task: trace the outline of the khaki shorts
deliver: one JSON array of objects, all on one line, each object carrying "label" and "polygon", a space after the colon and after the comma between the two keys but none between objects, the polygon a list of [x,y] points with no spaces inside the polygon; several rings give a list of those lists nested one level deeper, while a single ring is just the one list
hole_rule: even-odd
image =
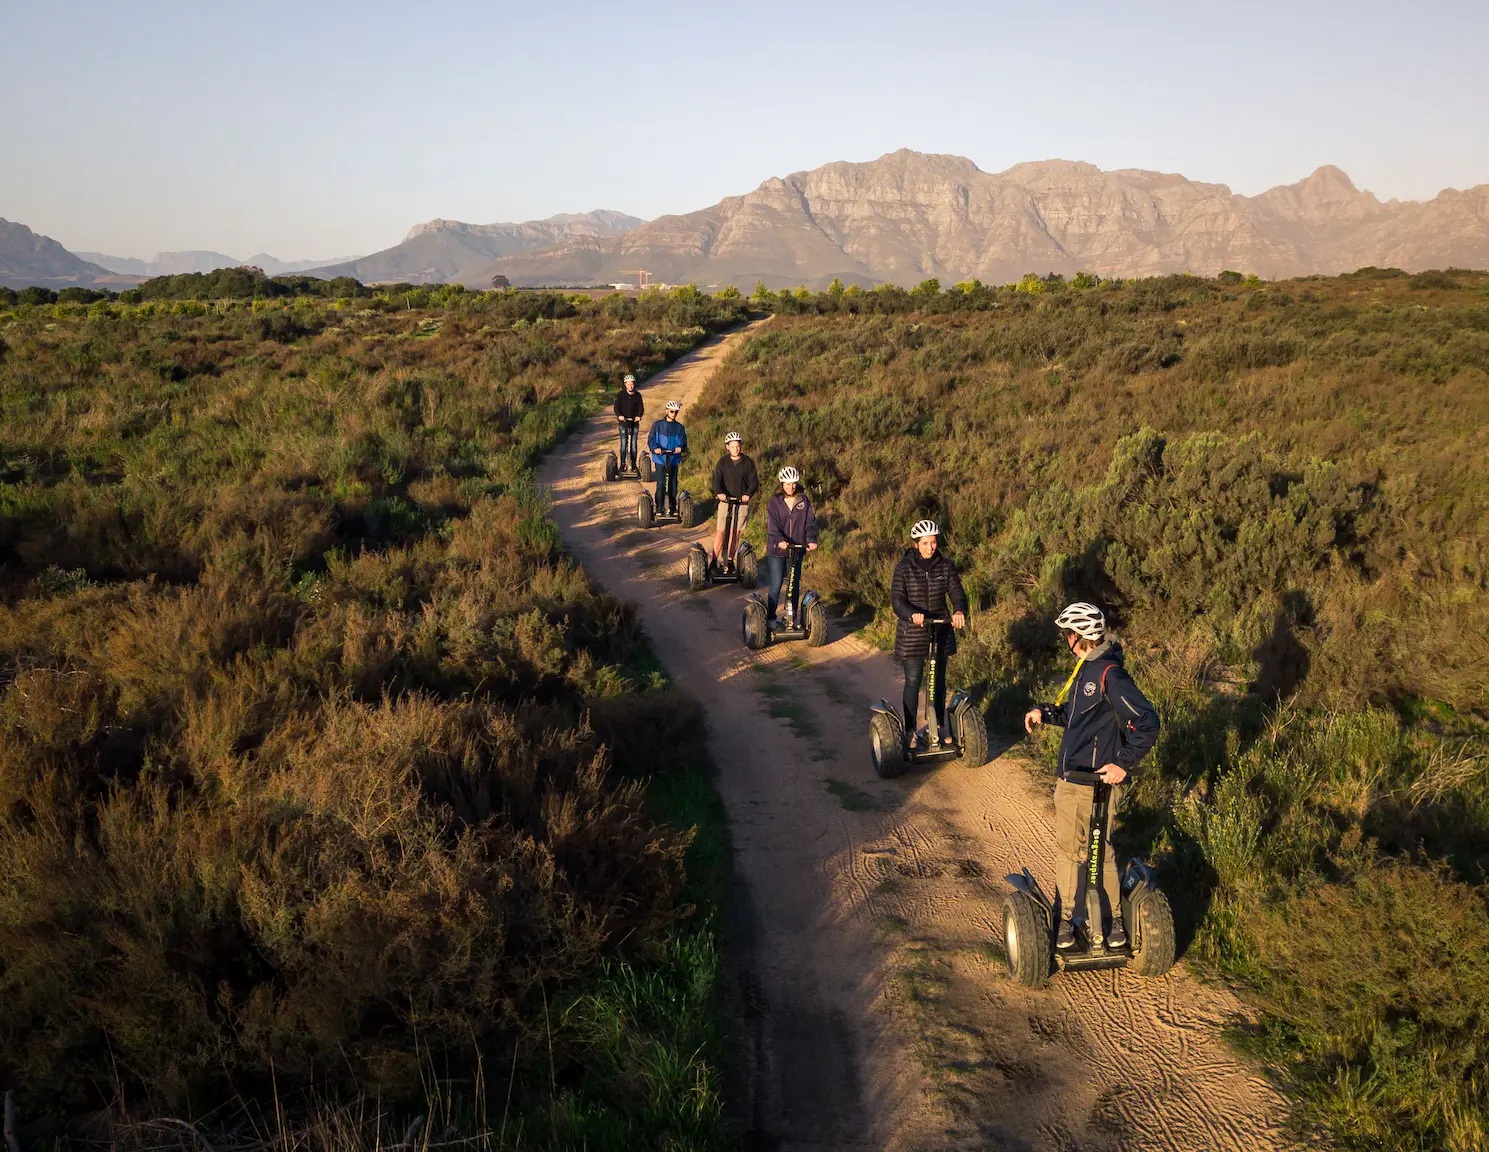
[{"label": "khaki shorts", "polygon": [[[717,505],[716,530],[726,530],[731,506],[727,502],[719,501]],[[736,519],[737,531],[742,536],[752,504],[748,503],[738,506],[738,511]]]}]

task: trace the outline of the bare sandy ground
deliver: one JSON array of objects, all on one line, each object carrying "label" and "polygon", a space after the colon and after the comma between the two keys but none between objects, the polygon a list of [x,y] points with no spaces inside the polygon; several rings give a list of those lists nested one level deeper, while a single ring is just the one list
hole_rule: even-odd
[{"label": "bare sandy ground", "polygon": [[[1281,1100],[1259,1074],[1239,1061],[1220,1038],[1220,1028],[1243,1011],[1229,994],[1186,976],[1182,964],[1163,980],[1145,981],[1121,971],[1055,977],[1048,991],[1030,992],[1009,980],[1000,956],[1002,877],[1026,863],[1048,890],[1051,885],[1052,809],[1047,789],[1031,782],[1025,762],[1006,752],[980,769],[944,767],[885,782],[874,776],[867,746],[868,707],[877,698],[899,699],[898,673],[887,656],[839,630],[823,649],[787,643],[754,655],[740,643],[741,605],[747,594],[730,585],[690,595],[684,577],[686,544],[712,535],[712,523],[684,532],[674,525],[642,533],[633,519],[638,483],[601,481],[601,460],[615,442],[613,418],[604,414],[568,440],[542,469],[563,539],[595,581],[634,604],[659,659],[706,707],[718,785],[730,817],[736,860],[727,946],[732,1012],[737,1038],[734,1097],[748,1149],[1253,1150],[1284,1147]],[[747,333],[738,332],[695,351],[646,387],[650,409],[667,399],[696,400],[717,364]],[[761,461],[763,476],[781,463]]]}]

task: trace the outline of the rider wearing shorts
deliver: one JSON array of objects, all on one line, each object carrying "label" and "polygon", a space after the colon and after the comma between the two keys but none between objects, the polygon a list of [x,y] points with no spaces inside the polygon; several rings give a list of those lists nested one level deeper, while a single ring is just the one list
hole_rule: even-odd
[{"label": "rider wearing shorts", "polygon": [[939,526],[927,518],[916,523],[911,530],[912,545],[897,563],[892,576],[891,602],[897,621],[893,653],[905,671],[902,705],[906,743],[926,747],[929,732],[917,730],[919,699],[927,659],[935,660],[935,690],[930,705],[936,715],[943,748],[955,744],[945,722],[946,686],[946,667],[949,656],[957,650],[954,632],[925,624],[928,617],[945,617],[949,598],[953,630],[964,628],[968,602],[955,564],[939,550]]},{"label": "rider wearing shorts", "polygon": [[[713,473],[711,484],[717,503],[716,527],[713,552],[709,562],[722,569],[726,558],[732,558],[737,551],[748,517],[750,502],[759,490],[759,480],[755,462],[742,452],[742,438],[738,432],[729,431],[724,438],[726,453],[717,463]],[[743,501],[734,507],[735,515],[734,537],[726,545],[725,536],[728,526],[731,507],[729,500]]]},{"label": "rider wearing shorts", "polygon": [[1063,726],[1054,799],[1057,848],[1056,885],[1060,917],[1055,947],[1071,948],[1077,940],[1071,918],[1076,911],[1081,872],[1088,862],[1094,787],[1070,780],[1070,772],[1094,773],[1111,788],[1107,827],[1101,830],[1103,895],[1112,924],[1104,939],[1110,947],[1125,947],[1127,938],[1120,905],[1120,882],[1109,827],[1124,783],[1156,743],[1160,726],[1159,715],[1125,670],[1121,645],[1107,631],[1104,615],[1098,607],[1084,602],[1067,605],[1055,622],[1078,663],[1054,704],[1038,704],[1025,714],[1026,732],[1045,722]]}]

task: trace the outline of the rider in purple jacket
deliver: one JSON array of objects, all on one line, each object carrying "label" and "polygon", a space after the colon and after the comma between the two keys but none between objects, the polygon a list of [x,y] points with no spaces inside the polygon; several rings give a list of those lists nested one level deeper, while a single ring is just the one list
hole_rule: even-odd
[{"label": "rider in purple jacket", "polygon": [[773,631],[780,627],[776,614],[788,562],[796,565],[799,585],[799,568],[803,552],[790,550],[792,545],[804,546],[808,552],[817,549],[818,534],[815,514],[809,499],[801,488],[799,471],[791,466],[785,466],[777,474],[782,488],[770,497],[767,506],[767,555],[770,577],[767,605],[768,627]]}]

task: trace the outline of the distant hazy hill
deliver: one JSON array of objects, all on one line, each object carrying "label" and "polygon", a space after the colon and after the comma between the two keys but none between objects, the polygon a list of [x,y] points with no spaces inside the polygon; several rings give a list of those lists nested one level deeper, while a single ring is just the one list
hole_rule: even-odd
[{"label": "distant hazy hill", "polygon": [[330,262],[325,260],[301,260],[285,262],[261,252],[244,260],[208,249],[158,253],[149,261],[100,253],[78,252],[79,257],[114,272],[144,278],[193,272],[208,273],[222,268],[246,265],[258,267],[270,276],[301,272]]},{"label": "distant hazy hill", "polygon": [[38,235],[24,225],[0,218],[0,286],[15,288],[37,286],[57,289],[74,285],[93,287],[126,287],[134,283],[133,278],[121,278],[105,268],[80,258],[49,237]]},{"label": "distant hazy hill", "polygon": [[311,274],[326,278],[347,275],[366,283],[405,281],[413,283],[444,281],[486,286],[491,276],[480,277],[479,273],[494,261],[511,254],[572,243],[587,244],[618,237],[644,224],[643,220],[614,211],[598,210],[581,214],[559,214],[545,220],[479,225],[439,219],[413,227],[401,244],[369,256],[312,270]]},{"label": "distant hazy hill", "polygon": [[620,281],[622,269],[647,268],[657,281],[822,286],[836,276],[846,281],[915,283],[927,277],[1005,282],[1030,271],[1134,276],[1183,271],[1210,274],[1229,268],[1275,277],[1350,270],[1369,264],[1417,269],[1453,265],[1489,267],[1489,184],[1464,192],[1446,191],[1430,202],[1381,202],[1334,167],[1323,167],[1301,182],[1249,197],[1178,175],[1136,170],[1104,171],[1090,164],[1057,160],[1021,164],[997,175],[983,172],[968,158],[900,151],[866,163],[837,163],[767,181],[753,191],[691,214],[658,218],[621,236],[594,234],[571,238],[546,249],[506,255],[459,277],[479,286],[501,273],[517,284]]}]

